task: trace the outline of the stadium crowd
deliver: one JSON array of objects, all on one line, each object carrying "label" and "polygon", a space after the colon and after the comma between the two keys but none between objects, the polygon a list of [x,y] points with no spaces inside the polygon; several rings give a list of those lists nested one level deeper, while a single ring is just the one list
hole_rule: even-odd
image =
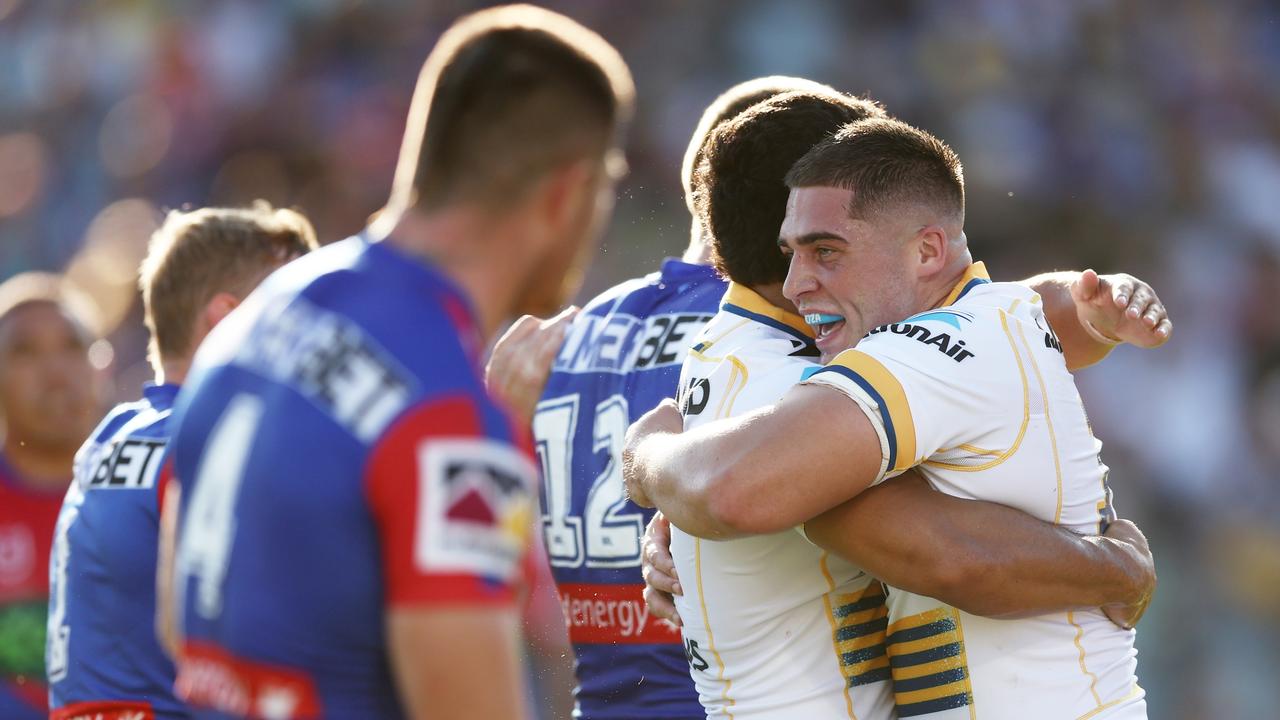
[{"label": "stadium crowd", "polygon": [[[1152,718],[1269,717],[1280,697],[1271,675],[1280,662],[1280,296],[1280,84],[1280,10],[1260,0],[1155,2],[975,0],[961,3],[725,2],[600,3],[577,0],[547,4],[585,23],[617,46],[635,74],[638,103],[617,210],[582,291],[586,298],[685,246],[688,220],[678,181],[681,155],[703,106],[732,82],[765,74],[796,74],[877,98],[898,116],[948,140],[966,161],[970,242],[995,275],[1018,278],[1057,266],[1134,272],[1157,287],[1178,328],[1173,341],[1156,353],[1124,348],[1077,378],[1111,473],[1119,512],[1145,528],[1157,559],[1161,586],[1139,633],[1141,676]],[[109,340],[91,347],[90,358],[103,381],[102,406],[134,396],[150,372],[135,273],[150,234],[170,207],[244,204],[259,198],[307,213],[322,244],[356,233],[386,198],[415,74],[440,32],[472,3],[336,0],[55,3],[0,0],[0,280],[26,270],[63,271],[96,301],[90,329]]]}]

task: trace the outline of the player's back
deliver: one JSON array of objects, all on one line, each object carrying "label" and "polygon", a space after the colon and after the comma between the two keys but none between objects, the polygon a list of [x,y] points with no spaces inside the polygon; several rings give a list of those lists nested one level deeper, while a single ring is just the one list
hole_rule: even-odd
[{"label": "player's back", "polygon": [[273,717],[401,718],[386,649],[384,608],[434,602],[469,603],[509,602],[511,575],[527,542],[532,466],[513,446],[511,421],[484,393],[475,355],[477,340],[464,299],[443,276],[385,244],[353,238],[313,253],[276,273],[206,339],[178,405],[174,455],[184,496],[177,583],[187,643],[177,688],[195,704],[225,712]]},{"label": "player's back", "polygon": [[694,336],[715,312],[725,287],[712,268],[668,259],[660,272],[613,287],[587,304],[574,322],[555,362],[533,424],[544,480],[542,525],[548,553],[577,658],[578,710],[584,718],[688,718],[704,716],[689,678],[678,632],[650,615],[642,599],[639,538],[653,511],[639,508],[626,499],[621,477],[620,452],[627,427],[664,398],[676,396],[679,367]]},{"label": "player's back", "polygon": [[[671,550],[685,593],[677,599],[690,669],[709,717],[796,719],[816,717],[886,720],[893,714],[883,640],[886,611],[881,586],[855,566],[812,545],[796,529],[726,541],[702,540],[673,527]],[[815,369],[818,354],[808,328],[798,316],[775,307],[748,288],[731,283],[720,311],[696,340],[681,372],[682,408],[686,430],[721,418],[737,416],[776,402],[809,371]],[[803,469],[797,469],[796,482],[804,482]]]},{"label": "player's back", "polygon": [[50,683],[50,703],[56,717],[70,717],[113,706],[117,711],[147,709],[157,718],[186,718],[186,707],[173,696],[174,667],[156,640],[154,588],[160,501],[165,478],[161,470],[169,433],[168,423],[177,385],[148,385],[140,401],[119,405],[105,418],[76,455],[73,482],[66,494],[49,560],[50,600],[45,665]]},{"label": "player's back", "polygon": [[[891,420],[882,425],[891,454],[889,473],[915,465],[937,490],[956,496],[1005,504],[1080,533],[1098,533],[1111,513],[1105,472],[1079,396],[1056,339],[1034,292],[1016,283],[977,283],[952,304],[873,330],[855,349],[841,354],[813,381],[857,384],[864,397],[878,396],[878,412]],[[967,614],[933,599],[890,588],[887,648],[893,663],[899,713],[902,717],[1012,719],[1030,717],[1145,718],[1141,689],[1136,684],[1133,632],[1119,629],[1097,609],[1014,620],[993,620]]]}]

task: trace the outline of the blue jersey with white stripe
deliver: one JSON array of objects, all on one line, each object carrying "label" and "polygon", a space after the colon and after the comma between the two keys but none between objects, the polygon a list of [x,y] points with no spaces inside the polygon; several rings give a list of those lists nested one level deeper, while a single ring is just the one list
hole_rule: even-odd
[{"label": "blue jersey with white stripe", "polygon": [[273,275],[206,339],[175,409],[175,480],[183,486],[176,586],[186,641],[176,687],[202,717],[340,718],[395,719],[403,717],[388,655],[385,609],[489,605],[514,608],[515,587],[531,534],[536,475],[525,435],[484,390],[478,358],[479,338],[465,299],[445,276],[390,245],[355,238],[321,249],[284,267]]},{"label": "blue jersey with white stripe", "polygon": [[667,259],[660,272],[615,286],[590,302],[577,317],[556,360],[532,425],[544,479],[542,524],[546,546],[577,658],[578,711],[583,718],[702,718],[704,714],[691,681],[679,632],[648,614],[642,598],[643,584],[640,572],[640,537],[654,511],[637,507],[625,498],[619,456],[627,427],[664,398],[676,397],[680,368],[690,343],[717,310],[726,286],[711,267]]},{"label": "blue jersey with white stripe", "polygon": [[185,706],[173,696],[174,668],[156,640],[154,587],[157,552],[159,503],[166,473],[162,473],[172,402],[179,389],[174,385],[148,385],[140,401],[119,405],[105,418],[76,455],[73,481],[64,500],[49,561],[50,598],[45,668],[50,682],[50,706],[53,711],[89,713],[99,703],[129,701],[161,718],[186,718]]}]

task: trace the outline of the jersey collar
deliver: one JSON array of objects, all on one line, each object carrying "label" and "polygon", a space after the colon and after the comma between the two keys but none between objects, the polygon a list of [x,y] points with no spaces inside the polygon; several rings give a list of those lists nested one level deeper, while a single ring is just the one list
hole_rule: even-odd
[{"label": "jersey collar", "polygon": [[983,262],[975,262],[967,267],[964,274],[950,292],[944,301],[940,303],[937,307],[947,306],[953,304],[962,298],[975,287],[992,282]]},{"label": "jersey collar", "polygon": [[815,336],[813,330],[800,316],[777,307],[748,287],[731,281],[721,303],[721,310],[751,319],[787,333],[807,342],[811,342]]}]

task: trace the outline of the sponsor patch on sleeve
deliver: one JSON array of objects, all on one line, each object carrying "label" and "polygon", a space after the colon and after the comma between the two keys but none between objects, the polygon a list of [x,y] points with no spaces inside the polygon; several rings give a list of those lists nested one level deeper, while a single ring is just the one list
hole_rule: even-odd
[{"label": "sponsor patch on sleeve", "polygon": [[413,561],[425,573],[471,573],[502,581],[513,579],[528,543],[533,507],[534,469],[531,462],[515,448],[505,443],[489,439],[426,439],[419,447],[419,491]]}]

